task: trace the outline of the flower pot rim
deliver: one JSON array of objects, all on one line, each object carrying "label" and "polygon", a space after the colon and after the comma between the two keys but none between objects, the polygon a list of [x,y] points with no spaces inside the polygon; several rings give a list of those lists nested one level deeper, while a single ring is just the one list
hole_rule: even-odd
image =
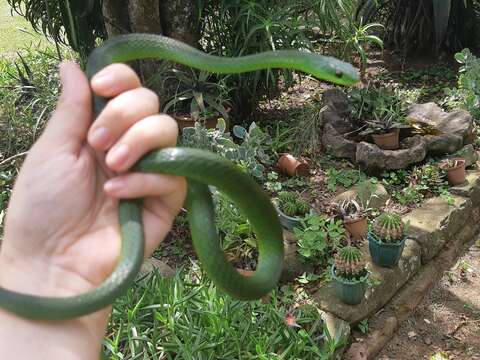
[{"label": "flower pot rim", "polygon": [[369,241],[371,240],[376,243],[382,247],[390,247],[394,248],[395,247],[399,247],[407,241],[408,235],[406,234],[404,235],[402,240],[398,242],[391,243],[387,243],[379,241],[378,240],[378,239],[373,233],[370,229],[367,234],[368,239]]},{"label": "flower pot rim", "polygon": [[276,203],[274,203],[274,206],[276,210],[277,210],[279,214],[287,219],[300,222],[300,221],[304,216],[309,215],[314,215],[313,209],[311,207],[310,210],[307,214],[302,217],[303,216],[298,216],[292,217],[287,215],[281,210],[279,205]]},{"label": "flower pot rim", "polygon": [[395,129],[386,133],[372,133],[371,135],[374,137],[385,138],[394,136],[399,132],[398,129]]},{"label": "flower pot rim", "polygon": [[446,168],[444,167],[442,168],[448,172],[456,170],[461,168],[465,166],[466,165],[466,161],[465,158],[461,158],[459,157],[457,158],[451,158],[448,160],[452,160],[456,161],[461,162],[459,166],[458,164],[457,166],[450,168]]},{"label": "flower pot rim", "polygon": [[365,268],[367,274],[358,280],[348,280],[343,278],[336,275],[335,270],[335,265],[334,263],[331,267],[331,272],[332,278],[344,284],[353,284],[364,283],[368,280],[370,273],[367,268],[366,270]]},{"label": "flower pot rim", "polygon": [[366,216],[362,216],[362,217],[354,219],[346,219],[344,216],[343,220],[345,224],[351,224],[362,221],[366,219],[368,219],[368,217]]}]

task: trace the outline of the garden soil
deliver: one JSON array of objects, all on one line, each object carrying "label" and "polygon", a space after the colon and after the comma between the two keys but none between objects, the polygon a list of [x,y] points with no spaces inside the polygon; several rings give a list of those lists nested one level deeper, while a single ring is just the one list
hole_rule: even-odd
[{"label": "garden soil", "polygon": [[[444,273],[442,280],[427,295],[419,307],[415,310],[414,314],[403,323],[390,341],[375,359],[380,360],[428,360],[459,359],[480,360],[480,235],[475,242],[452,269]],[[357,328],[354,332],[355,341],[361,341],[364,336]],[[370,333],[383,325],[373,322],[369,326]]]}]

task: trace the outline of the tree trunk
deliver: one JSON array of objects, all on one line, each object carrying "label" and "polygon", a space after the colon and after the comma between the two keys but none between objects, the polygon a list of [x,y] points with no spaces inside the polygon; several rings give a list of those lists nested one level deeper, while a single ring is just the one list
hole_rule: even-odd
[{"label": "tree trunk", "polygon": [[[197,17],[197,6],[196,0],[104,0],[103,5],[103,14],[105,18],[107,32],[109,37],[127,33],[143,33],[160,34],[180,40],[193,46],[198,47],[198,42],[200,38],[200,32],[199,21]],[[152,89],[159,93],[162,99],[168,98],[172,91],[162,88],[160,82],[150,81],[160,72],[162,64],[158,61],[143,61],[133,65],[143,82],[148,84]]]},{"label": "tree trunk", "polygon": [[130,33],[131,31],[128,12],[127,0],[103,0],[103,15],[105,19],[105,24],[108,36],[109,37],[116,36],[122,34]]},{"label": "tree trunk", "polygon": [[198,47],[198,42],[200,38],[200,22],[197,15],[198,11],[196,0],[169,0],[160,2],[160,15],[162,23],[162,28],[165,35],[183,42],[195,47]]}]

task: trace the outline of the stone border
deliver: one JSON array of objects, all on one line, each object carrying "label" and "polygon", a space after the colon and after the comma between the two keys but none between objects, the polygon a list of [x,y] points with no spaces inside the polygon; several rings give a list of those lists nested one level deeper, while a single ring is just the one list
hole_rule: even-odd
[{"label": "stone border", "polygon": [[[352,327],[362,320],[375,315],[385,317],[385,327],[380,331],[375,332],[362,344],[353,344],[347,354],[348,359],[360,360],[373,358],[385,345],[401,322],[407,319],[426,293],[438,279],[460,256],[465,244],[471,241],[480,229],[480,223],[474,220],[480,218],[480,170],[469,170],[467,174],[467,181],[460,186],[450,188],[453,204],[449,204],[446,199],[439,197],[432,198],[403,217],[404,221],[410,221],[407,244],[398,266],[392,269],[381,268],[370,263],[369,268],[373,279],[362,303],[354,306],[343,304],[335,297],[330,283],[324,283],[314,295],[319,308],[340,324],[348,323]],[[368,245],[364,244],[364,250],[368,255]],[[349,331],[342,325],[346,335]],[[377,312],[383,308],[381,315]]]}]

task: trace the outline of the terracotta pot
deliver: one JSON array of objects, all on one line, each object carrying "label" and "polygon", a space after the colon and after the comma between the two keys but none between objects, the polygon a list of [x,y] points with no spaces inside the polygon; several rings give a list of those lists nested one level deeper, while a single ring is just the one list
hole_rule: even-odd
[{"label": "terracotta pot", "polygon": [[289,154],[283,154],[278,161],[277,166],[280,172],[287,175],[292,176],[309,176],[309,167],[307,163],[303,161],[300,161],[291,155]]},{"label": "terracotta pot", "polygon": [[380,148],[386,150],[397,150],[399,147],[399,132],[400,131],[396,130],[395,131],[384,134],[372,134],[372,138],[373,138],[375,144]]},{"label": "terracotta pot", "polygon": [[[177,122],[180,133],[184,128],[189,127],[194,127],[195,125],[195,120],[189,115],[181,115],[173,114],[172,116]],[[217,124],[218,120],[218,117],[212,117],[205,120],[205,124],[206,128],[211,129],[215,128]]]},{"label": "terracotta pot", "polygon": [[350,234],[353,238],[358,240],[363,239],[366,235],[368,231],[368,221],[366,217],[361,217],[363,218],[356,219],[344,220],[344,223],[345,227]]},{"label": "terracotta pot", "polygon": [[455,158],[451,160],[458,162],[458,165],[452,168],[447,168],[447,176],[448,180],[451,185],[457,185],[462,184],[465,180],[466,176],[465,163],[465,159],[461,158]]}]

